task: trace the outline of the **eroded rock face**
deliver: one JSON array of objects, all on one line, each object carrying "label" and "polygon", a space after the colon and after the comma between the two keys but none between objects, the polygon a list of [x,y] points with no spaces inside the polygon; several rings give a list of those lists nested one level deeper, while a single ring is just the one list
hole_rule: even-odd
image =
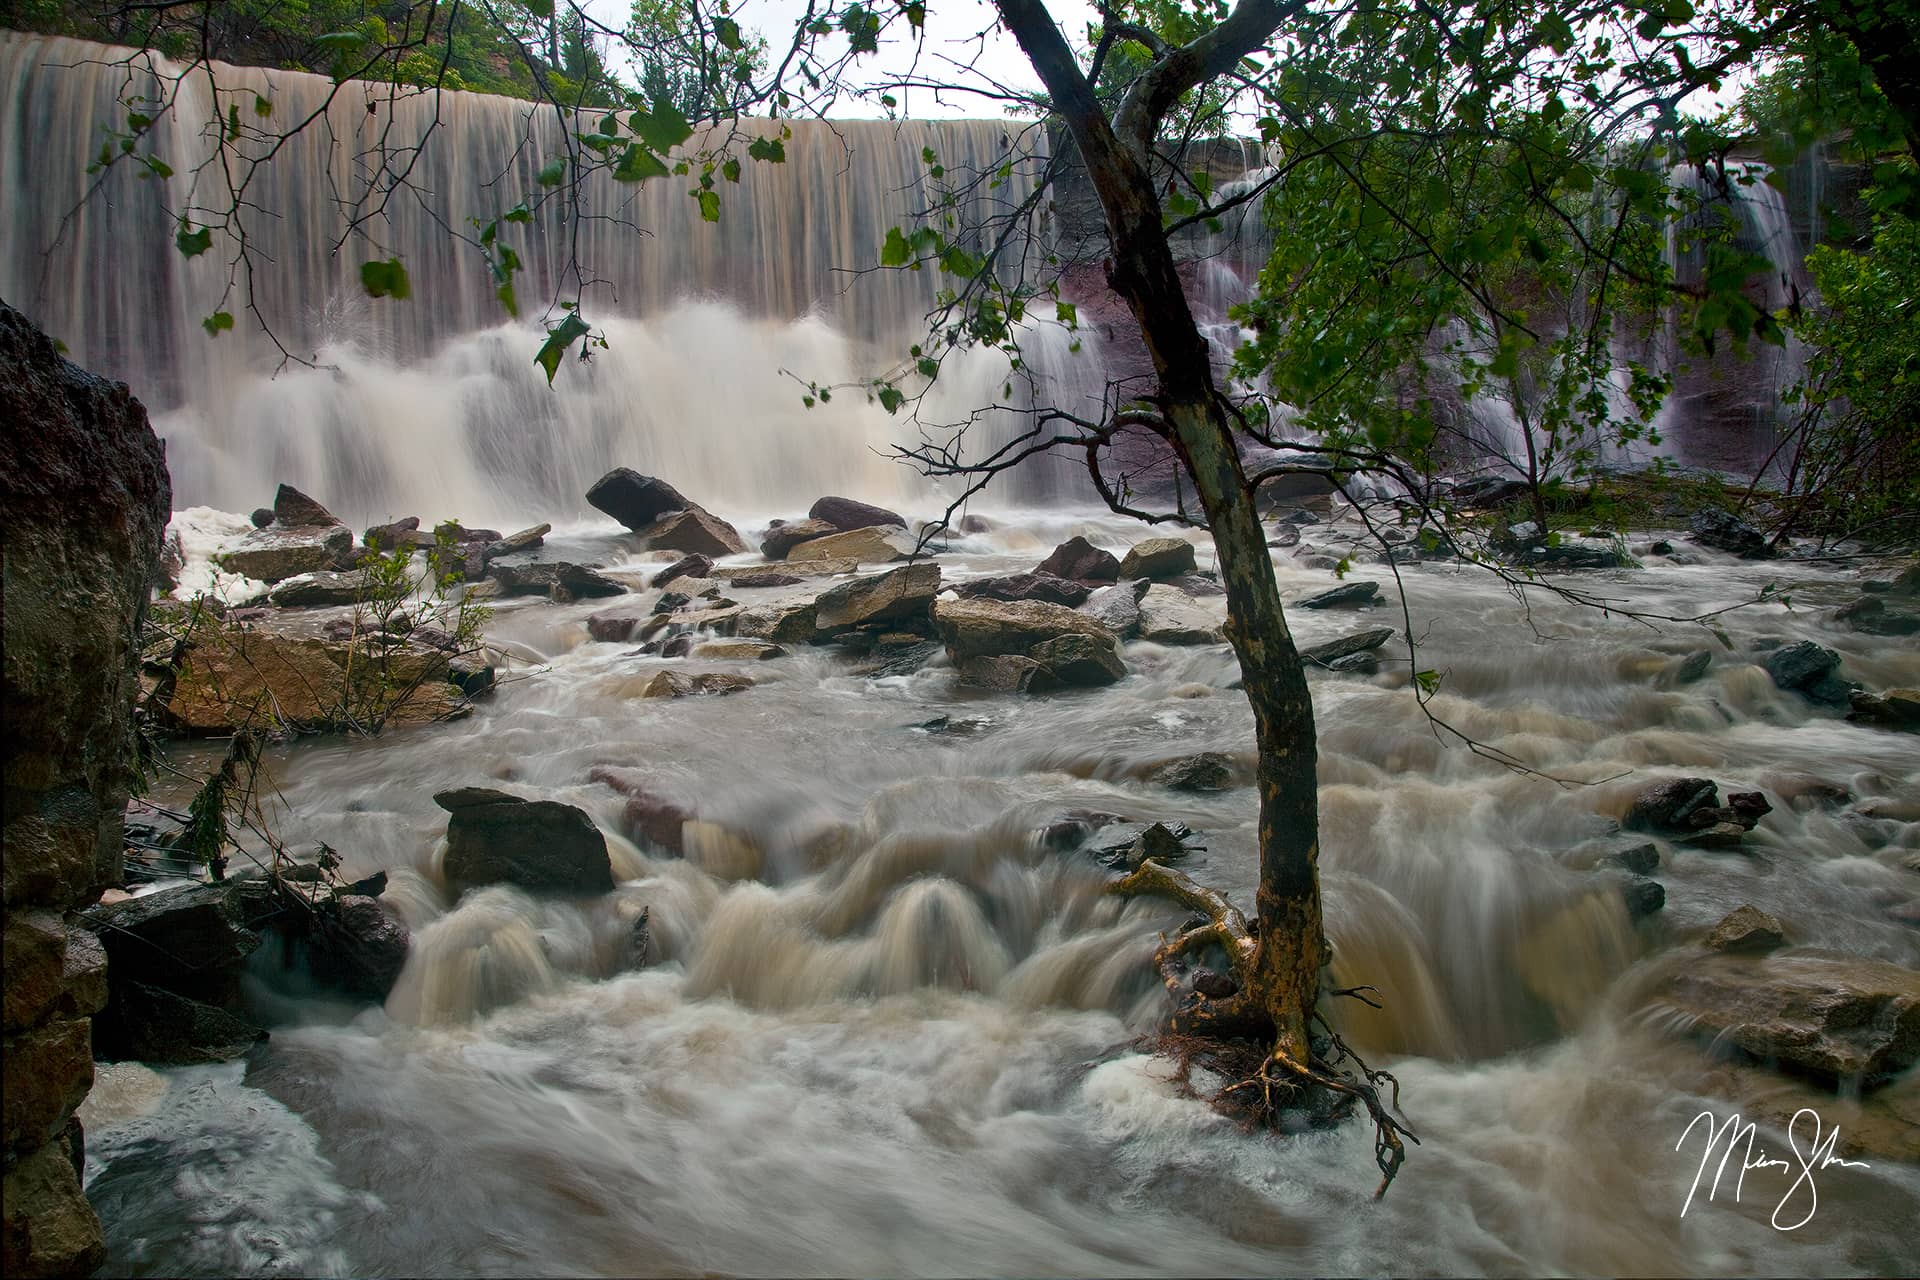
[{"label": "eroded rock face", "polygon": [[86,1274],[105,1258],[99,1223],[82,1191],[67,1127],[92,1078],[89,1017],[105,999],[104,959],[88,937],[75,946],[58,917],[98,897],[99,888],[118,879],[140,631],[172,501],[163,448],[127,387],[95,378],[70,363],[19,313],[0,304],[0,539],[5,545],[4,620],[4,849],[5,1027],[0,1052],[6,1063],[4,1229],[0,1265],[10,1277]]},{"label": "eroded rock face", "polygon": [[582,895],[610,892],[614,883],[604,837],[582,809],[555,801],[528,800],[487,788],[471,787],[435,794],[435,803],[450,813],[447,832],[448,847],[444,867],[449,887],[456,892],[497,883],[509,883],[530,891]]}]

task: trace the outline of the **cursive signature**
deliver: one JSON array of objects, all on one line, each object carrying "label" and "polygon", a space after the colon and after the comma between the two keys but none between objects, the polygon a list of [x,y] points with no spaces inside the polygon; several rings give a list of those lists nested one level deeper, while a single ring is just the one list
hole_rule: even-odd
[{"label": "cursive signature", "polygon": [[[1834,1165],[1867,1169],[1867,1162],[1847,1160],[1832,1153],[1841,1133],[1837,1125],[1823,1135],[1821,1117],[1811,1108],[1800,1108],[1787,1125],[1786,1138],[1793,1160],[1768,1156],[1765,1150],[1756,1146],[1757,1125],[1734,1114],[1722,1121],[1710,1111],[1699,1112],[1684,1130],[1674,1150],[1680,1151],[1698,1126],[1705,1125],[1706,1143],[1681,1215],[1684,1219],[1717,1150],[1720,1157],[1706,1198],[1713,1201],[1730,1164],[1739,1152],[1737,1174],[1732,1189],[1735,1203],[1740,1199],[1746,1174],[1749,1170],[1774,1168],[1791,1175],[1797,1163],[1799,1172],[1769,1219],[1776,1230],[1793,1231],[1811,1221],[1819,1205],[1813,1174]],[[1803,1198],[1806,1212],[1788,1225],[1781,1219]],[[1799,1133],[1803,1118],[1810,1118],[1813,1128],[1803,1151]]]}]

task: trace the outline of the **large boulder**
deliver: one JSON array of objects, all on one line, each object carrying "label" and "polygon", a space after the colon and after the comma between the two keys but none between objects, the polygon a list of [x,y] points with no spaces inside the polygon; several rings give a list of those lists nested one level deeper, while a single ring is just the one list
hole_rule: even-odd
[{"label": "large boulder", "polygon": [[505,595],[543,594],[559,600],[608,597],[627,593],[628,587],[590,568],[570,562],[553,561],[521,564],[498,564],[490,566],[489,576]]},{"label": "large boulder", "polygon": [[906,520],[898,514],[883,508],[844,497],[826,496],[815,502],[808,514],[810,520],[824,522],[843,532],[878,526],[906,527]]},{"label": "large boulder", "polygon": [[100,1042],[97,1048],[102,1059],[129,1060],[162,1065],[188,1065],[224,1061],[245,1055],[257,1043],[268,1038],[267,1033],[243,1014],[216,1004],[207,1003],[166,988],[130,980],[114,982],[112,1000],[98,1023]]},{"label": "large boulder", "polygon": [[1691,540],[1701,545],[1733,553],[1744,558],[1767,558],[1771,554],[1765,534],[1721,507],[1708,507],[1695,512],[1690,521]]},{"label": "large boulder", "polygon": [[1083,537],[1077,536],[1059,545],[1036,568],[1035,573],[1052,575],[1059,578],[1084,582],[1114,582],[1120,575],[1120,562],[1109,552],[1094,546]]},{"label": "large boulder", "polygon": [[1392,629],[1380,628],[1357,633],[1302,650],[1300,656],[1306,662],[1325,667],[1331,667],[1339,660],[1378,649],[1394,636]]},{"label": "large boulder", "polygon": [[744,553],[748,546],[733,526],[703,510],[695,509],[665,515],[645,530],[647,550],[668,550],[707,557],[716,557]]},{"label": "large boulder", "polygon": [[918,550],[917,541],[903,529],[887,526],[876,526],[810,539],[795,546],[786,553],[788,563],[821,560],[853,560],[859,563],[892,563],[910,559]]},{"label": "large boulder", "polygon": [[1108,640],[1082,634],[1066,634],[1036,644],[1026,656],[1040,668],[1036,676],[1044,686],[1092,687],[1111,684],[1127,677],[1127,670],[1114,645]]},{"label": "large boulder", "polygon": [[1691,1032],[1721,1047],[1730,1046],[1781,1068],[1844,1086],[1872,1085],[1920,1061],[1920,972],[1880,960],[1805,951],[1786,951],[1767,955],[1716,954],[1700,957],[1675,974],[1663,993],[1664,1002],[1683,1017]]},{"label": "large boulder", "polygon": [[235,969],[262,944],[260,935],[245,925],[243,912],[225,884],[201,884],[168,889],[93,908],[81,917],[82,924],[97,936],[107,956],[117,983],[121,976],[167,987],[180,986]]},{"label": "large boulder", "polygon": [[484,548],[483,562],[539,547],[544,541],[544,536],[552,530],[550,524],[542,523],[517,532],[489,544]]},{"label": "large boulder", "polygon": [[933,622],[956,664],[974,657],[1014,654],[1024,656],[1038,644],[1066,635],[1085,635],[1114,647],[1117,643],[1112,633],[1095,620],[1070,608],[1038,602],[1005,602],[986,600],[936,601],[932,609]]},{"label": "large boulder", "polygon": [[424,549],[435,545],[434,534],[420,530],[420,519],[416,516],[408,516],[399,520],[365,529],[362,535],[362,546],[388,552],[401,547]]},{"label": "large boulder", "polygon": [[370,654],[366,645],[280,635],[223,626],[202,627],[181,665],[165,707],[168,720],[187,733],[224,734],[239,728],[333,730],[383,725],[396,728],[438,722],[463,714],[467,709],[445,651],[405,645]]},{"label": "large boulder", "polygon": [[791,604],[779,604],[742,608],[735,617],[735,634],[778,643],[800,643],[813,639],[816,633],[816,605],[812,602]]},{"label": "large boulder", "polygon": [[1157,537],[1143,540],[1130,549],[1119,567],[1119,576],[1124,579],[1145,578],[1164,580],[1194,570],[1196,566],[1194,544],[1180,538]]},{"label": "large boulder", "polygon": [[649,580],[649,586],[657,589],[682,577],[704,578],[713,568],[713,560],[707,555],[695,553],[687,555],[652,576]]},{"label": "large boulder", "polygon": [[1141,600],[1146,590],[1150,589],[1150,579],[1139,579],[1094,590],[1080,608],[1082,612],[1109,630],[1120,639],[1132,639],[1138,635],[1141,623]]},{"label": "large boulder", "polygon": [[7,1111],[36,1101],[15,1096],[17,1054],[22,1065],[37,1059],[33,1046],[69,1046],[44,1057],[20,1087],[38,1093],[37,1122],[6,1124],[2,1269],[14,1278],[90,1273],[106,1256],[99,1223],[83,1194],[69,1133],[72,1113],[92,1081],[88,1019],[105,995],[92,942],[76,947],[54,922],[120,879],[140,636],[172,503],[163,447],[128,388],[92,376],[66,360],[21,314],[0,303],[0,542],[4,547],[4,733],[0,733],[4,783],[4,983],[6,1018],[0,1056],[7,1063]]},{"label": "large boulder", "polygon": [[833,587],[814,601],[814,623],[816,636],[826,637],[851,628],[881,622],[898,621],[925,615],[940,590],[941,570],[935,562],[923,561],[873,576],[859,578]]},{"label": "large boulder", "polygon": [[811,540],[828,536],[842,531],[839,527],[825,520],[808,519],[778,523],[770,528],[760,544],[763,555],[772,560],[785,559],[794,547]]},{"label": "large boulder", "polygon": [[1210,644],[1222,641],[1222,630],[1211,614],[1178,588],[1156,582],[1139,600],[1138,634],[1141,639],[1167,645]]},{"label": "large boulder", "polygon": [[1717,806],[1718,784],[1703,778],[1672,778],[1648,785],[1635,794],[1623,819],[1623,826],[1630,830],[1658,832],[1679,832],[1693,829],[1690,819],[1696,811]]},{"label": "large boulder", "polygon": [[615,886],[604,837],[583,809],[555,801],[528,800],[488,788],[470,787],[435,794],[434,802],[449,813],[444,871],[449,887],[458,892],[505,882],[536,893],[587,895],[609,892]]},{"label": "large boulder", "polygon": [[1772,651],[1766,655],[1762,665],[1779,688],[1800,693],[1812,701],[1839,708],[1848,706],[1851,687],[1839,678],[1840,655],[1811,641],[1801,641]]},{"label": "large boulder", "polygon": [[345,573],[320,571],[283,580],[268,593],[268,603],[283,607],[325,607],[351,605],[360,602],[366,595],[364,575],[360,572]]},{"label": "large boulder", "polygon": [[1857,690],[1850,693],[1850,710],[1846,719],[1851,721],[1891,729],[1920,733],[1920,689],[1891,689],[1882,694],[1874,694]]},{"label": "large boulder", "polygon": [[1315,610],[1344,607],[1357,607],[1373,603],[1379,594],[1379,585],[1376,581],[1361,580],[1343,584],[1309,596],[1295,602],[1296,607]]},{"label": "large boulder", "polygon": [[660,517],[671,512],[698,510],[698,506],[665,481],[622,467],[607,472],[587,491],[586,498],[592,506],[611,516],[632,531],[643,532]]},{"label": "large boulder", "polygon": [[983,598],[1007,601],[1036,600],[1068,606],[1076,606],[1084,602],[1090,593],[1090,588],[1082,583],[1043,572],[1031,572],[1019,574],[983,577],[955,584],[956,593],[964,598]]},{"label": "large boulder", "polygon": [[373,1000],[384,1000],[395,984],[407,960],[411,935],[406,925],[382,906],[377,898],[360,894],[341,894],[322,926],[325,945],[315,950],[315,976]]},{"label": "large boulder", "polygon": [[317,501],[290,485],[283,483],[278,486],[272,510],[275,524],[287,528],[309,528],[334,526],[342,523],[330,511]]},{"label": "large boulder", "polygon": [[251,533],[232,549],[217,556],[216,561],[222,569],[260,581],[274,583],[302,574],[333,570],[353,548],[353,533],[343,525],[285,527],[277,522],[267,528]]},{"label": "large boulder", "polygon": [[1876,595],[1864,595],[1856,601],[1836,611],[1834,619],[1859,633],[1890,637],[1909,636],[1920,632],[1920,614],[1889,608],[1884,599]]}]

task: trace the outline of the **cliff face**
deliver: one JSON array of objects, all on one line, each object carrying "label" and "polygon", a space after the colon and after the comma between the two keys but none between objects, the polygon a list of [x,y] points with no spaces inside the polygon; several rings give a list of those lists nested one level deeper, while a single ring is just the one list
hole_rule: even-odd
[{"label": "cliff face", "polygon": [[105,1257],[100,1225],[79,1186],[83,1138],[73,1112],[92,1083],[90,1016],[105,1000],[105,955],[89,933],[67,928],[65,913],[96,900],[102,887],[119,879],[130,762],[132,700],[137,687],[138,638],[172,501],[163,448],[127,387],[98,379],[69,363],[22,315],[0,302],[0,534],[3,538],[4,732],[0,739],[4,784],[4,856],[0,871],[4,902],[4,1101],[0,1137],[4,1160],[4,1226],[0,1260],[9,1276],[85,1274]]}]

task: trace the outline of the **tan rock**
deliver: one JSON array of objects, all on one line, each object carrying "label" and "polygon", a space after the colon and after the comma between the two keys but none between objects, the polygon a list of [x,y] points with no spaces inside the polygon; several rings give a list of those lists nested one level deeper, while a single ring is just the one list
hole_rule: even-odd
[{"label": "tan rock", "polygon": [[861,563],[891,563],[909,559],[917,549],[916,541],[902,529],[880,526],[834,534],[802,542],[789,551],[786,558],[788,563],[837,559],[851,559]]},{"label": "tan rock", "polygon": [[646,548],[656,550],[670,550],[713,557],[744,553],[748,546],[733,526],[703,510],[696,509],[666,515],[645,528]]},{"label": "tan rock", "polygon": [[167,709],[172,719],[187,732],[218,734],[242,727],[265,730],[295,728],[316,730],[414,726],[445,720],[466,712],[467,705],[447,679],[449,664],[445,654],[407,647],[373,655],[366,647],[234,629],[207,629],[187,656]]},{"label": "tan rock", "polygon": [[1065,635],[1083,635],[1117,646],[1113,633],[1089,616],[1063,606],[1031,601],[1007,602],[979,599],[936,601],[932,608],[933,620],[957,665],[972,657],[1011,654],[1026,655],[1035,645]]}]

